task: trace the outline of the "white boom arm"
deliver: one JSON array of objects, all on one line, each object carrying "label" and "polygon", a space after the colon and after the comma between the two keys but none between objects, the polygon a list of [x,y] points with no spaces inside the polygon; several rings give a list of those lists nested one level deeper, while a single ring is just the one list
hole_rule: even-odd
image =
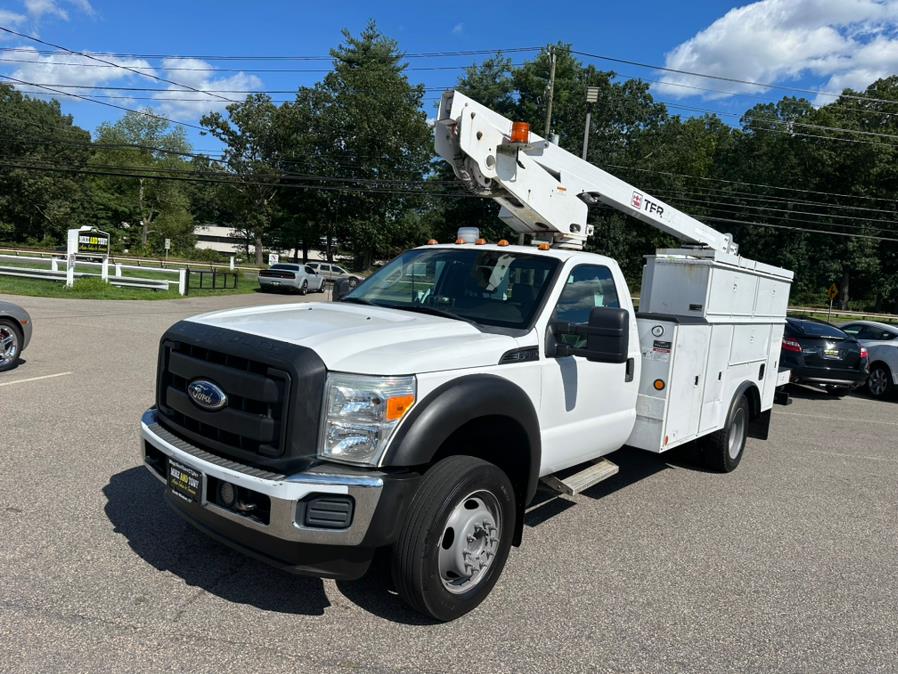
[{"label": "white boom arm", "polygon": [[499,216],[517,232],[534,234],[537,238],[549,238],[563,247],[582,248],[589,234],[587,227],[588,205],[600,202],[641,220],[685,242],[705,246],[722,253],[736,254],[738,250],[730,235],[721,233],[645,192],[532,133],[528,143],[510,143],[513,122],[455,90],[443,94],[435,130],[435,144],[438,154],[451,164],[457,177],[473,192],[492,198],[502,206]]}]

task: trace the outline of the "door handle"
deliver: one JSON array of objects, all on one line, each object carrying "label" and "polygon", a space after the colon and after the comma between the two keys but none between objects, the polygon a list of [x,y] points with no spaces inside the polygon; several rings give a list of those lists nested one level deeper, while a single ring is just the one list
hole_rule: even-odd
[{"label": "door handle", "polygon": [[626,361],[625,378],[625,382],[629,382],[633,381],[634,376],[635,364],[635,359],[631,357]]}]

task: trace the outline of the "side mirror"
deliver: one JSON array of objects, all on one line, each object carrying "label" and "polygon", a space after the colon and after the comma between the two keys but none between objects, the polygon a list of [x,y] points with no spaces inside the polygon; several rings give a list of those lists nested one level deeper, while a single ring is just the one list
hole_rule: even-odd
[{"label": "side mirror", "polygon": [[[628,361],[629,341],[629,314],[624,308],[595,307],[591,312],[588,324],[584,325],[558,322],[551,325],[556,339],[556,356],[579,356],[593,362],[622,363]],[[573,346],[560,340],[566,335],[574,336],[580,344],[585,337],[585,346]]]},{"label": "side mirror", "polygon": [[332,295],[332,301],[338,301],[350,293],[354,289],[354,285],[351,286],[348,278],[339,278],[334,281]]}]

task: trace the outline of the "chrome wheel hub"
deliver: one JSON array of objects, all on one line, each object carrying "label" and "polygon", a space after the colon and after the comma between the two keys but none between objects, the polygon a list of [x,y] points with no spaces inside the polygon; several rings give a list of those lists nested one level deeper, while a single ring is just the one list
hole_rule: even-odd
[{"label": "chrome wheel hub", "polygon": [[466,592],[478,584],[486,575],[496,556],[500,538],[500,512],[497,498],[489,491],[478,491],[463,498],[449,514],[439,544],[438,564],[440,576],[445,588],[454,595]]},{"label": "chrome wheel hub", "polygon": [[0,325],[0,366],[5,365],[15,360],[18,355],[19,349],[18,338],[17,334],[8,327]]}]

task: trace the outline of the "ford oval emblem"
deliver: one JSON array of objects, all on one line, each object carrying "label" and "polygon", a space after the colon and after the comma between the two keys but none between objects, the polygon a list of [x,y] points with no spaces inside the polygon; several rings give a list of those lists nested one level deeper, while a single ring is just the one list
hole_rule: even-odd
[{"label": "ford oval emblem", "polygon": [[227,396],[223,390],[215,384],[207,380],[194,380],[188,384],[187,391],[189,396],[195,404],[204,409],[210,411],[217,411],[225,407],[228,401]]}]

